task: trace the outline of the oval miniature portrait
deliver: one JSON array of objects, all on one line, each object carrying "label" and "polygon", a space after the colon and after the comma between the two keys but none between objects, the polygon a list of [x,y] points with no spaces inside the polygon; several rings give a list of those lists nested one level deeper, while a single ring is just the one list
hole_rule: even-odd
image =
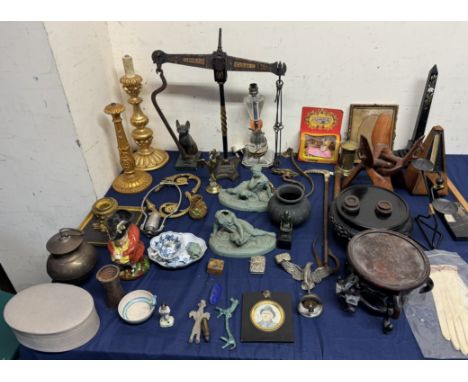
[{"label": "oval miniature portrait", "polygon": [[270,332],[278,330],[283,324],[285,320],[285,313],[283,309],[277,302],[270,300],[262,300],[255,304],[252,308],[250,312],[250,319],[253,325],[258,329],[262,331]]}]

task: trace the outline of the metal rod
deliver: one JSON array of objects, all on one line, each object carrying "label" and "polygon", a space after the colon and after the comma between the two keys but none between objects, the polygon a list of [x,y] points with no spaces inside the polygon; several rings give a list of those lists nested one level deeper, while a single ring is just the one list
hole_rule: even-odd
[{"label": "metal rod", "polygon": [[219,87],[220,99],[220,104],[221,126],[222,133],[223,153],[223,159],[227,160],[228,158],[228,151],[227,128],[227,120],[225,104],[224,85],[223,83],[218,83]]},{"label": "metal rod", "polygon": [[157,72],[161,79],[162,83],[161,87],[152,92],[151,96],[151,100],[158,114],[170,135],[177,147],[183,159],[187,159],[187,154],[178,139],[162,111],[157,102],[156,97],[158,94],[165,90],[167,86],[167,82],[164,75],[162,69],[158,69]]},{"label": "metal rod", "polygon": [[329,174],[324,174],[324,194],[323,201],[324,205],[323,218],[323,248],[324,246],[323,252],[324,250],[323,262],[327,267],[328,265],[328,210],[329,178]]}]

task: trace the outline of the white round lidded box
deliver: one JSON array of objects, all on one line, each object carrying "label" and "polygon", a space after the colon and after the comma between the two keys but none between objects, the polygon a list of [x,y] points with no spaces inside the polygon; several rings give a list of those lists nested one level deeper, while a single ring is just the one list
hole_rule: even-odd
[{"label": "white round lidded box", "polygon": [[35,285],[20,292],[7,303],[4,310],[4,320],[10,326],[19,342],[23,345],[32,349],[45,352],[62,352],[74,349],[90,341],[98,331],[100,324],[100,320],[95,308],[92,296],[84,289],[73,285],[60,283],[52,283]]}]

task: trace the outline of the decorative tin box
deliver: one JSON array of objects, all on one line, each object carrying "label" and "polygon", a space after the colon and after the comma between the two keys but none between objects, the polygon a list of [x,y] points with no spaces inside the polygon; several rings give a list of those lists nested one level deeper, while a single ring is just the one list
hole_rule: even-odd
[{"label": "decorative tin box", "polygon": [[73,285],[57,283],[41,284],[26,289],[20,292],[9,301],[4,310],[4,320],[12,329],[18,341],[23,345],[32,349],[45,352],[61,352],[71,350],[85,344],[93,338],[99,329],[100,323],[99,317],[95,309],[93,298],[86,290]]},{"label": "decorative tin box", "polygon": [[343,114],[343,110],[311,107],[303,107],[302,111],[300,135],[300,141],[298,159],[302,161],[325,163],[336,163],[337,161],[341,137],[340,133]]}]

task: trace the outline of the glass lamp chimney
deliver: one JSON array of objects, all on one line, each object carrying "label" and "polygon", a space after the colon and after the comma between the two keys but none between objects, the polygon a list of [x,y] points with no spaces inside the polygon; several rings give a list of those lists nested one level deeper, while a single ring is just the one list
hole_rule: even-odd
[{"label": "glass lamp chimney", "polygon": [[249,94],[244,99],[244,104],[249,114],[250,120],[250,128],[254,130],[262,128],[261,112],[263,107],[264,101],[264,97],[258,93],[258,87],[256,83],[249,84]]}]

